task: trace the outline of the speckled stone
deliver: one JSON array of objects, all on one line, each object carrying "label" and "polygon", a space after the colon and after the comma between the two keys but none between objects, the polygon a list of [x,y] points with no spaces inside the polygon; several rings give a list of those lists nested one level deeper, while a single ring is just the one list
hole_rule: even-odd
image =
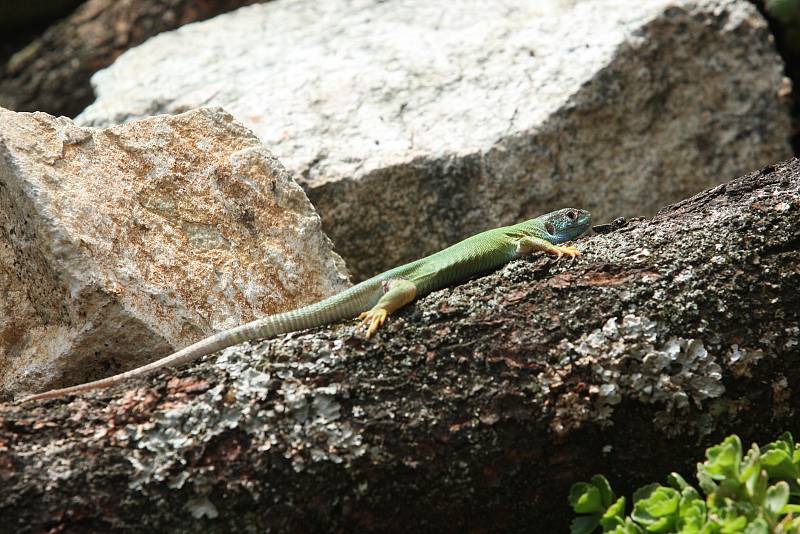
[{"label": "speckled stone", "polygon": [[322,231],[319,218],[304,193],[272,154],[250,131],[220,109],[203,109],[176,116],[162,116],[103,130],[78,127],[69,120],[40,113],[16,113],[0,108],[0,394],[15,394],[81,382],[140,365],[222,329],[229,328],[267,314],[287,310],[324,298],[347,287],[343,264]]}]

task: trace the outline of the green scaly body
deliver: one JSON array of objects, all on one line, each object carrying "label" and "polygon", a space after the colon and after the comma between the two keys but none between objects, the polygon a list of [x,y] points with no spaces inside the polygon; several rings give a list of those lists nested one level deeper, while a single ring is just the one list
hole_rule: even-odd
[{"label": "green scaly body", "polygon": [[[100,380],[30,396],[21,401],[58,397],[98,388],[109,387],[133,378],[140,377],[167,366],[176,366],[240,343],[320,326],[356,317],[360,314],[373,322],[368,335],[372,334],[384,320],[376,321],[371,312],[377,310],[384,317],[413,299],[471,277],[497,268],[520,256],[538,250],[556,254],[578,255],[577,250],[571,247],[559,247],[555,245],[578,236],[589,227],[589,214],[580,210],[565,209],[511,226],[494,229],[475,235],[432,255],[389,270],[319,302],[291,311],[268,316],[213,335],[163,358],[138,368]],[[402,296],[397,298],[389,290],[394,282],[400,283]]]}]

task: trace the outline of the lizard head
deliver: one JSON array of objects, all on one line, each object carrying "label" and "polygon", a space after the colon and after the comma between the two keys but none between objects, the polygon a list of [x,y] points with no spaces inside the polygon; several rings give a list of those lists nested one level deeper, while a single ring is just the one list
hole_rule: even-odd
[{"label": "lizard head", "polygon": [[589,227],[591,219],[589,212],[583,210],[571,208],[567,208],[549,213],[540,217],[540,220],[552,243],[556,244],[565,242],[573,239],[584,233]]}]

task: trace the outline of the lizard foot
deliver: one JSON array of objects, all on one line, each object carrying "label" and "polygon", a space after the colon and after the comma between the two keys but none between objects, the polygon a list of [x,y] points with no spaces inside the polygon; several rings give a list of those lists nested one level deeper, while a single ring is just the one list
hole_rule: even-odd
[{"label": "lizard foot", "polygon": [[556,246],[552,249],[546,251],[551,254],[556,255],[556,262],[564,255],[566,255],[573,259],[581,254],[577,248],[572,246]]},{"label": "lizard foot", "polygon": [[383,325],[388,315],[387,310],[380,308],[374,308],[360,314],[357,319],[361,321],[361,325],[368,326],[366,337],[369,338]]}]

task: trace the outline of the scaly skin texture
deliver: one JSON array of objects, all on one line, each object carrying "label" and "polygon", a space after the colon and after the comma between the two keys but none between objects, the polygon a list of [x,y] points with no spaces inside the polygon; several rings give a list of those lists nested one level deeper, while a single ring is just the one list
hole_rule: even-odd
[{"label": "scaly skin texture", "polygon": [[320,302],[291,311],[266,317],[213,335],[152,363],[107,378],[70,387],[53,390],[23,398],[22,402],[59,397],[115,385],[130,379],[144,376],[164,367],[181,365],[230,346],[244,342],[325,325],[357,316],[367,328],[367,337],[371,337],[385,321],[387,316],[419,297],[457,282],[497,268],[514,259],[539,251],[555,255],[558,260],[563,256],[575,257],[581,253],[574,247],[558,245],[581,235],[588,229],[591,217],[587,211],[566,208],[514,225],[491,230],[475,235],[432,255],[384,272]]}]

